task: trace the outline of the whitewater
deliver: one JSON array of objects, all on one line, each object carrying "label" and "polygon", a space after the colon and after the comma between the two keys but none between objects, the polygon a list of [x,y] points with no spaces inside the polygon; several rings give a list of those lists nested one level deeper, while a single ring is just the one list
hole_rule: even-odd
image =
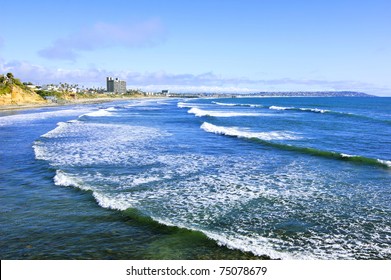
[{"label": "whitewater", "polygon": [[[31,162],[42,167],[39,172],[49,191],[63,191],[72,196],[72,190],[80,190],[94,201],[81,203],[78,197],[65,200],[72,206],[72,199],[86,207],[71,211],[77,216],[84,216],[87,211],[104,211],[127,217],[126,221],[113,225],[118,231],[143,232],[143,240],[128,236],[128,243],[140,250],[123,252],[125,258],[161,258],[158,252],[166,252],[165,258],[219,258],[223,255],[234,258],[252,258],[265,257],[287,259],[389,259],[391,255],[391,122],[391,103],[389,98],[247,98],[223,99],[208,99],[134,100],[112,104],[40,111],[0,116],[0,127],[6,136],[21,125],[32,131],[20,139],[32,152]],[[147,240],[167,233],[177,241],[181,253],[173,253],[168,249],[171,239],[154,240],[154,248],[141,249]],[[95,228],[99,220],[97,213],[96,218],[84,221],[81,226]],[[118,235],[110,246],[120,246],[115,242],[127,242]],[[57,227],[69,228],[65,221]],[[79,247],[84,248],[89,241],[84,241]]]}]

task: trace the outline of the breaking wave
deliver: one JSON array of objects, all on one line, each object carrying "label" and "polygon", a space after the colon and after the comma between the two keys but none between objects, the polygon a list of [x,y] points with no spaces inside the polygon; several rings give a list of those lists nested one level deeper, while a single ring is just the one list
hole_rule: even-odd
[{"label": "breaking wave", "polygon": [[272,140],[296,140],[301,138],[290,132],[250,132],[239,129],[235,127],[226,127],[218,126],[205,122],[200,126],[204,131],[220,135],[223,135],[232,137],[243,138],[255,141],[265,145],[284,150],[298,152],[310,155],[347,161],[363,164],[378,166],[387,168],[391,168],[391,161],[379,159],[375,159],[356,155],[351,155],[337,152],[321,150],[309,147],[303,147],[274,142]]},{"label": "breaking wave", "polygon": [[236,137],[241,138],[246,138],[250,139],[255,138],[262,140],[268,141],[275,140],[296,140],[301,138],[293,133],[285,131],[259,132],[253,132],[241,130],[235,127],[226,127],[218,126],[211,124],[205,121],[200,127],[207,132],[223,135]]},{"label": "breaking wave", "polygon": [[212,103],[220,106],[238,107],[245,107],[258,108],[262,108],[265,106],[258,104],[248,104],[232,103],[224,103],[220,102],[212,101]]},{"label": "breaking wave", "polygon": [[264,116],[267,114],[256,113],[236,112],[215,111],[210,111],[197,108],[193,107],[188,112],[188,113],[193,114],[198,117],[210,116],[211,117],[232,117],[251,116]]},{"label": "breaking wave", "polygon": [[278,110],[282,111],[286,110],[299,111],[303,111],[317,113],[328,113],[332,111],[328,110],[327,110],[315,108],[300,108],[290,107],[274,106],[270,106],[269,109],[274,110]]}]

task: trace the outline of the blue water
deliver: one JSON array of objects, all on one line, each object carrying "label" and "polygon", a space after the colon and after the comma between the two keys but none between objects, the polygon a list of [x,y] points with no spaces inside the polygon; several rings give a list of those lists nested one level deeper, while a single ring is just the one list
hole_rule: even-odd
[{"label": "blue water", "polygon": [[183,99],[135,100],[96,105],[59,107],[34,110],[3,112],[0,117],[1,235],[1,258],[48,258],[209,259],[266,257],[288,259],[391,259],[391,98],[223,98],[217,99]]}]

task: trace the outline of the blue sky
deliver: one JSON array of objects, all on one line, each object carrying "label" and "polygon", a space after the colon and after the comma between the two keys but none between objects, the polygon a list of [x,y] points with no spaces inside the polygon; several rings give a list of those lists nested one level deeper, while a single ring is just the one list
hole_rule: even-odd
[{"label": "blue sky", "polygon": [[81,84],[87,86],[105,86],[105,76],[117,76],[127,81],[128,88],[140,88],[146,90],[159,90],[167,88],[173,91],[206,91],[239,92],[306,90],[354,90],[384,96],[391,96],[391,1],[386,0],[356,1],[302,1],[264,0],[154,1],[150,0],[138,1],[61,1],[15,1],[2,4],[6,9],[2,11],[0,39],[0,73],[11,72],[24,81],[31,81],[39,84],[65,82]]}]

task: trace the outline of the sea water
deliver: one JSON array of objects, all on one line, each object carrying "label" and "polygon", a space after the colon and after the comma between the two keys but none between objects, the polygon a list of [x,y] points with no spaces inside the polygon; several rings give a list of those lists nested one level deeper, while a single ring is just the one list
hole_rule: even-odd
[{"label": "sea water", "polygon": [[174,259],[274,258],[289,259],[391,259],[391,98],[222,98],[217,99],[145,99],[94,105],[60,107],[2,113],[0,118],[1,234],[1,259],[17,258]]}]

